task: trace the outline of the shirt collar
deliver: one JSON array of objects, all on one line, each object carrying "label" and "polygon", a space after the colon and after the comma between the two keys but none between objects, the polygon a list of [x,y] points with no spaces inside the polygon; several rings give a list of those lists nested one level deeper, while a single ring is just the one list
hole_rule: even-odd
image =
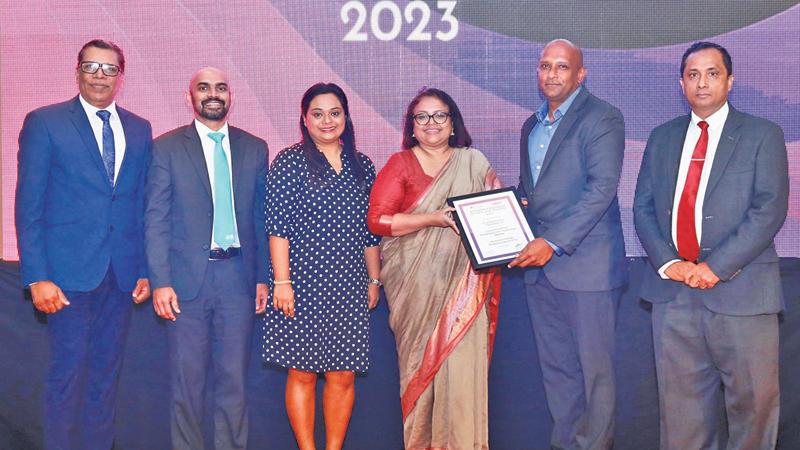
[{"label": "shirt collar", "polygon": [[[554,122],[558,121],[568,110],[575,99],[582,89],[582,85],[578,85],[580,86],[558,107],[554,113]],[[545,101],[535,113],[536,117],[539,122],[543,122],[547,119],[549,110],[547,101]]]},{"label": "shirt collar", "polygon": [[226,122],[220,129],[215,131],[211,129],[201,122],[195,118],[194,124],[199,136],[202,138],[209,138],[208,134],[213,132],[217,132],[221,133],[227,137],[229,136],[228,129],[228,123]]},{"label": "shirt collar", "polygon": [[82,106],[86,113],[90,117],[97,117],[96,113],[101,110],[106,110],[112,113],[110,117],[112,121],[115,117],[119,118],[118,117],[115,101],[105,108],[98,108],[87,101],[79,93],[79,99]]},{"label": "shirt collar", "polygon": [[705,119],[702,119],[694,113],[694,111],[691,112],[691,124],[695,126],[700,122],[704,120],[709,124],[709,129],[716,130],[721,130],[727,118],[729,111],[729,106],[727,102],[724,105],[711,115]]}]

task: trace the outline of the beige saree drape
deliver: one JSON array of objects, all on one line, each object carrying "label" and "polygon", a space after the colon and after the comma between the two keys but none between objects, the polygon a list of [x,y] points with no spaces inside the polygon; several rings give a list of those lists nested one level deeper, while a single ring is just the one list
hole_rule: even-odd
[{"label": "beige saree drape", "polygon": [[[405,445],[407,449],[488,450],[488,369],[496,323],[500,289],[500,272],[496,269],[474,272],[457,234],[448,228],[428,227],[405,236],[384,238],[381,244],[384,262],[381,274],[390,310],[390,325],[395,335],[399,362]],[[461,148],[455,150],[449,161],[407,213],[424,213],[438,210],[445,206],[448,197],[498,188],[500,184],[485,157],[478,150]]]}]

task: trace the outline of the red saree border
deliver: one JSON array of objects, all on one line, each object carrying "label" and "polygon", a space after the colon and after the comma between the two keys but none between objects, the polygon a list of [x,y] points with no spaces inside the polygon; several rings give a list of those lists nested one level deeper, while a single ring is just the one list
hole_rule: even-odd
[{"label": "red saree border", "polygon": [[[458,344],[469,329],[487,302],[488,330],[488,352],[487,357],[490,364],[499,311],[499,299],[502,280],[499,269],[492,269],[479,273],[472,270],[472,266],[468,263],[465,271],[451,297],[447,302],[427,343],[420,366],[410,379],[400,398],[404,422],[414,408],[418,399],[431,382],[445,360]],[[484,188],[488,190],[503,187],[494,170],[489,168],[484,181]],[[425,197],[434,183],[432,182],[420,199]],[[418,200],[412,208],[417,206],[420,200]],[[486,294],[491,290],[491,298]]]},{"label": "red saree border", "polygon": [[[416,402],[431,382],[445,360],[458,344],[469,329],[482,310],[487,300],[487,293],[490,287],[498,287],[500,283],[498,270],[492,268],[489,272],[478,274],[473,271],[470,264],[466,270],[453,294],[446,304],[428,341],[424,352],[421,365],[408,382],[406,389],[401,396],[401,404],[404,422],[417,403]],[[499,290],[491,296],[498,299],[489,303],[499,304]],[[494,317],[495,323],[489,323],[489,330],[496,329],[497,313]],[[471,302],[475,308],[466,308]],[[490,346],[488,358],[492,350]],[[493,343],[492,337],[489,343]]]}]

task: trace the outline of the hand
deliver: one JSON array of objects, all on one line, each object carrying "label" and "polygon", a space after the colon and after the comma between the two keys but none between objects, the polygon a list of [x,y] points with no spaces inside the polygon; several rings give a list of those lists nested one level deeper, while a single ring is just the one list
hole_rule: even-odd
[{"label": "hand", "polygon": [[178,299],[176,294],[173,288],[169,286],[166,287],[156,288],[153,294],[153,304],[156,314],[160,317],[168,320],[175,321],[177,318],[175,314],[180,314]]},{"label": "hand", "polygon": [[139,304],[147,300],[150,296],[149,280],[145,278],[142,278],[137,281],[136,285],[132,293],[134,303]]},{"label": "hand", "polygon": [[667,267],[664,273],[668,278],[674,281],[680,282],[684,282],[687,274],[695,268],[696,264],[692,262],[688,261],[676,261]]},{"label": "hand", "polygon": [[268,286],[264,283],[259,283],[256,285],[255,308],[255,313],[260,314],[265,312],[269,291]]},{"label": "hand", "polygon": [[370,283],[368,286],[368,309],[374,309],[377,305],[379,301],[380,295],[380,286]]},{"label": "hand", "polygon": [[53,282],[45,280],[34,283],[30,288],[34,306],[41,312],[49,314],[56,313],[64,307],[70,304],[60,288]]},{"label": "hand", "polygon": [[518,254],[516,258],[509,263],[507,267],[520,267],[543,266],[551,259],[554,252],[553,249],[545,239],[540,237],[529,242],[522,251]]},{"label": "hand", "polygon": [[452,215],[456,208],[450,207],[446,207],[428,214],[430,218],[430,225],[440,227],[450,227],[457,235],[459,232]]},{"label": "hand", "polygon": [[294,300],[294,292],[291,284],[279,284],[274,286],[273,301],[274,310],[282,310],[285,316],[294,318],[295,313]]},{"label": "hand", "polygon": [[720,280],[707,264],[708,263],[703,262],[698,264],[690,271],[686,275],[684,283],[693,288],[708,289],[713,288]]}]

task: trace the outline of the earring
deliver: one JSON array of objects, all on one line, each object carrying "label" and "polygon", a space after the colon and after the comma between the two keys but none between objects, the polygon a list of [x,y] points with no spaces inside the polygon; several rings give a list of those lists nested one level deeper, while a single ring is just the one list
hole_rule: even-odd
[{"label": "earring", "polygon": [[451,136],[452,136],[456,135],[454,134],[454,130],[451,131]]},{"label": "earring", "polygon": [[416,137],[414,133],[412,133],[412,138],[416,138]]}]

